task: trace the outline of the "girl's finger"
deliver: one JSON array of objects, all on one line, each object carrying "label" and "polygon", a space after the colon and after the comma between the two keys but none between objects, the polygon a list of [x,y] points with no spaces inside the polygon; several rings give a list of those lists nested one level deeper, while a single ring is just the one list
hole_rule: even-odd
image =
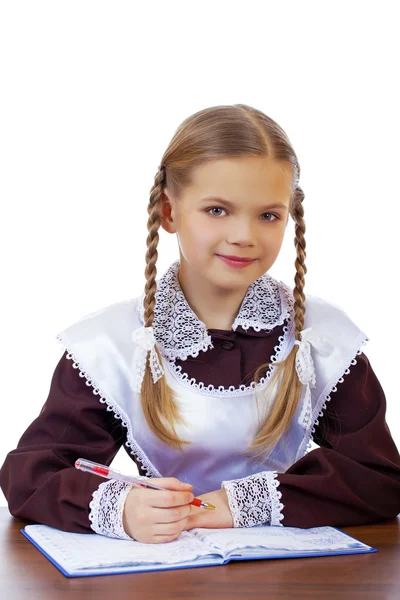
[{"label": "girl's finger", "polygon": [[156,524],[161,524],[176,523],[183,520],[187,518],[191,512],[191,504],[186,504],[186,505],[169,508],[152,508],[152,521]]},{"label": "girl's finger", "polygon": [[166,508],[177,507],[190,504],[194,497],[193,493],[189,491],[184,491],[180,492],[168,490],[167,491],[161,490],[155,490],[147,488],[148,489],[142,489],[142,494],[146,493],[146,503],[153,508]]}]

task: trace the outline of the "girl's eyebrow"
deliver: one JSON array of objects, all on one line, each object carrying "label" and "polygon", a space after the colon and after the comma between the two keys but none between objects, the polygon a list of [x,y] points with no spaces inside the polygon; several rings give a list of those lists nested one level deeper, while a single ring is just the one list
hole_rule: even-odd
[{"label": "girl's eyebrow", "polygon": [[[236,205],[232,202],[225,199],[219,197],[215,197],[211,196],[212,197],[206,197],[201,199],[202,203],[204,201],[217,201],[231,208],[235,208]],[[267,209],[267,210],[271,209],[278,208],[288,209],[288,206],[282,203],[278,202],[277,203],[271,204],[267,206],[262,207],[263,210]]]}]

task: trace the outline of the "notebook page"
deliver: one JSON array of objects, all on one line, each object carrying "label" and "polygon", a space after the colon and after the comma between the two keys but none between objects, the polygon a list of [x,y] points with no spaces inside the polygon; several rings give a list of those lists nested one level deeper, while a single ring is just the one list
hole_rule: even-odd
[{"label": "notebook page", "polygon": [[290,527],[262,526],[247,528],[211,529],[198,528],[190,530],[200,540],[210,545],[210,549],[213,548],[215,552],[219,551],[226,558],[238,551],[243,551],[243,555],[253,555],[258,554],[260,549],[267,549],[285,551],[289,554],[296,552],[313,552],[317,551],[326,552],[338,550],[361,548],[367,549],[371,547],[352,538],[343,532],[329,526],[318,527],[306,529]]},{"label": "notebook page", "polygon": [[185,531],[174,541],[158,544],[147,544],[129,540],[116,539],[96,534],[85,534],[71,533],[52,528],[47,525],[26,525],[25,530],[39,546],[68,572],[86,569],[147,564],[172,564],[188,562],[204,556],[210,557],[210,548],[190,533]]}]

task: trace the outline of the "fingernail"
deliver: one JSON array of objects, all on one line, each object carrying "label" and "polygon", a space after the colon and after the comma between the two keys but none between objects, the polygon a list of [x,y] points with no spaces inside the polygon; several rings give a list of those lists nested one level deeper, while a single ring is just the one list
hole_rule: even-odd
[{"label": "fingernail", "polygon": [[192,484],[183,482],[181,482],[181,486],[188,486],[192,487]]}]

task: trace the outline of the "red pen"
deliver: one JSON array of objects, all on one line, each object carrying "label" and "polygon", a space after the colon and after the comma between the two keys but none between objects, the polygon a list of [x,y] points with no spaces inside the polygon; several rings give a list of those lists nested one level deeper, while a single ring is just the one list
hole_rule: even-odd
[{"label": "red pen", "polygon": [[[168,491],[167,489],[135,477],[125,475],[104,465],[98,464],[82,458],[80,458],[75,461],[75,467],[80,470],[92,473],[108,479],[113,479],[131,484],[132,485],[148,488]],[[216,507],[210,503],[205,502],[195,497],[190,504],[202,508],[210,510],[216,510]]]}]

